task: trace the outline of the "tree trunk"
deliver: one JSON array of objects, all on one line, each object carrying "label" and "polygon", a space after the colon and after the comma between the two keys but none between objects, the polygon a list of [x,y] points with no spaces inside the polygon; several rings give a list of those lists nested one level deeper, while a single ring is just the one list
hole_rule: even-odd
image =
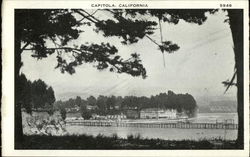
[{"label": "tree trunk", "polygon": [[15,144],[18,145],[21,143],[23,135],[22,122],[21,104],[20,100],[21,99],[20,97],[20,93],[21,95],[20,91],[17,86],[21,86],[18,84],[22,83],[20,82],[20,78],[19,74],[20,68],[18,69],[17,67],[19,63],[17,62],[17,58],[19,58],[19,54],[16,53],[16,49],[15,51],[16,54],[15,59],[15,114],[14,112],[15,116],[15,122],[14,120],[15,126]]},{"label": "tree trunk", "polygon": [[[21,66],[22,66],[21,57],[21,41],[19,33],[20,31],[16,29],[18,28],[16,22],[15,24],[15,45],[14,49],[15,57],[15,67],[14,71],[15,75],[15,93],[14,97],[15,101],[14,100],[15,105],[15,109],[14,113],[15,115],[14,119],[15,139],[15,148],[20,145],[23,139],[23,134],[22,121],[21,104],[20,99],[21,101],[20,94],[20,89],[19,91],[17,85],[20,85],[20,74],[19,74]],[[15,21],[17,20],[16,18]]]},{"label": "tree trunk", "polygon": [[234,45],[235,61],[236,72],[237,76],[237,100],[238,104],[237,108],[238,116],[238,127],[237,146],[242,149],[244,148],[244,100],[244,96],[243,71],[244,73],[243,66],[243,18],[243,10],[235,9],[229,9],[228,12],[230,27],[232,32],[232,36]]}]

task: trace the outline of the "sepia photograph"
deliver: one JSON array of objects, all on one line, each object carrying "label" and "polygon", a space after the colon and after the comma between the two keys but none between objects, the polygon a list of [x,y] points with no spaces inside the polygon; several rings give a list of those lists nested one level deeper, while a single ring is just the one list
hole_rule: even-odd
[{"label": "sepia photograph", "polygon": [[244,100],[244,95],[249,94],[243,86],[248,86],[248,82],[244,81],[246,67],[244,57],[248,58],[248,52],[244,52],[244,22],[244,9],[233,9],[228,5],[223,8],[151,8],[146,4],[101,4],[95,3],[89,8],[31,8],[17,8],[13,9],[14,35],[13,47],[14,65],[13,125],[14,139],[14,150],[140,150],[243,150],[247,148],[246,137],[249,132],[245,122],[246,113],[245,108],[249,108],[249,103]]}]

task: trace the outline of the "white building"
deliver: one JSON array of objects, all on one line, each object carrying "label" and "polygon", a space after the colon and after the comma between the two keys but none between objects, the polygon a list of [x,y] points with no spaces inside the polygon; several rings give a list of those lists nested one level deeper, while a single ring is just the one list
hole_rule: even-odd
[{"label": "white building", "polygon": [[140,112],[140,118],[143,119],[161,118],[174,119],[178,118],[177,117],[177,110],[171,109],[166,109],[168,110],[164,109],[152,108],[148,108],[146,109],[142,109]]},{"label": "white building", "polygon": [[114,120],[120,120],[128,118],[125,116],[127,115],[121,114],[119,115],[108,115],[106,116],[108,120],[109,119],[114,119],[112,120],[116,119]]}]

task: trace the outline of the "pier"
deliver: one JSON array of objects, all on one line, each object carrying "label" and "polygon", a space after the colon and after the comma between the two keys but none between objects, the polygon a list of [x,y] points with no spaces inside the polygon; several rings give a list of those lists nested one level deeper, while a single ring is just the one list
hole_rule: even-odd
[{"label": "pier", "polygon": [[103,127],[128,127],[147,128],[169,128],[188,129],[224,129],[233,130],[238,129],[238,124],[228,123],[188,123],[184,122],[170,123],[148,123],[130,122],[115,122],[97,121],[70,121],[65,124],[70,125],[79,125],[84,126]]}]

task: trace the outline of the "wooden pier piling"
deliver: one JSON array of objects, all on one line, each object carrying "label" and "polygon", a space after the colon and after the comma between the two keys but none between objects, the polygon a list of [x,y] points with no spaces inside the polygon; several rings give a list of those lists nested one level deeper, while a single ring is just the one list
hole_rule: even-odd
[{"label": "wooden pier piling", "polygon": [[147,128],[169,128],[188,129],[222,129],[235,130],[239,127],[238,126],[237,124],[225,123],[186,123],[182,122],[172,123],[138,123],[132,122],[134,123],[128,122],[114,122],[96,121],[68,121],[67,124],[70,125],[79,125],[86,126],[105,127],[128,127]]}]

